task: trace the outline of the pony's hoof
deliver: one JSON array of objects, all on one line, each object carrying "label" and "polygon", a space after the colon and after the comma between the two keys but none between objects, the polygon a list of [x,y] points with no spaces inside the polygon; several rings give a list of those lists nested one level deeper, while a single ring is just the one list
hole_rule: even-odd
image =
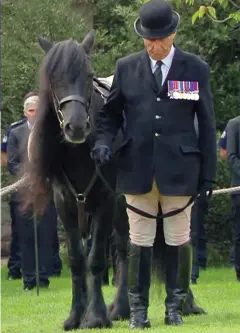
[{"label": "pony's hoof", "polygon": [[123,305],[121,304],[116,303],[112,302],[108,307],[109,318],[113,321],[124,320],[128,320],[130,317],[130,309],[128,304]]},{"label": "pony's hoof", "polygon": [[107,310],[105,304],[103,304],[96,306],[96,304],[92,303],[90,303],[82,319],[82,321],[80,327],[81,329],[96,328],[108,328],[112,327],[112,323],[108,316]]},{"label": "pony's hoof", "polygon": [[79,316],[76,312],[72,312],[66,321],[64,322],[63,327],[65,331],[68,331],[79,328],[80,324],[80,314]]},{"label": "pony's hoof", "polygon": [[85,320],[81,323],[80,328],[83,329],[89,329],[100,328],[98,329],[107,328],[111,328],[112,326],[112,322],[107,318],[104,319],[100,318],[93,318],[90,320]]}]

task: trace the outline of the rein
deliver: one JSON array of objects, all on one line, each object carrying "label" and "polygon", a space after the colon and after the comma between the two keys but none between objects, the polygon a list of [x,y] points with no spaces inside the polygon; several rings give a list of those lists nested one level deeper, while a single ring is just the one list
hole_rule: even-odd
[{"label": "rein", "polygon": [[[190,198],[187,204],[182,207],[169,212],[164,214],[153,215],[148,213],[125,202],[125,207],[137,214],[144,217],[152,219],[156,219],[158,222],[162,219],[177,215],[183,211],[195,201],[198,195],[195,195]],[[102,181],[105,186],[110,192],[110,193],[116,197],[116,198],[125,195],[123,194],[117,194],[111,187],[103,175],[100,169],[98,164],[96,163],[95,165],[96,171],[99,177]]]}]

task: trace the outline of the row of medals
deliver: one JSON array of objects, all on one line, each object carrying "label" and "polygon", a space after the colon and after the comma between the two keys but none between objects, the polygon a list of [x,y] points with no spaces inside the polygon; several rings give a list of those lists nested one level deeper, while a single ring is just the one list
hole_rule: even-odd
[{"label": "row of medals", "polygon": [[195,100],[195,101],[199,100],[199,93],[197,92],[191,92],[185,93],[187,92],[170,91],[168,94],[170,97],[170,99],[178,99]]}]

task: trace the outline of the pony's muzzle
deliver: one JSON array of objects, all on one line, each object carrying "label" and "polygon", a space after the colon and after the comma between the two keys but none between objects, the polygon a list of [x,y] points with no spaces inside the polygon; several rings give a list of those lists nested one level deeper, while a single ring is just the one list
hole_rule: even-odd
[{"label": "pony's muzzle", "polygon": [[81,143],[85,141],[86,137],[90,134],[91,130],[91,125],[88,119],[84,128],[82,127],[77,127],[73,125],[75,124],[70,123],[66,123],[65,127],[64,128],[65,135],[68,141],[75,143]]}]

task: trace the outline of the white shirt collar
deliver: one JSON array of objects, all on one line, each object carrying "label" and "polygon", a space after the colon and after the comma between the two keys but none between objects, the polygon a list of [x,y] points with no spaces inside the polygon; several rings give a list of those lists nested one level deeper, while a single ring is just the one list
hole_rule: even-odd
[{"label": "white shirt collar", "polygon": [[27,119],[28,127],[30,130],[31,130],[33,126]]},{"label": "white shirt collar", "polygon": [[[169,68],[171,67],[172,62],[175,51],[175,47],[172,45],[171,49],[168,55],[163,59],[162,60],[163,64]],[[149,57],[151,61],[151,65],[152,69],[154,69],[157,62],[156,60],[152,59],[150,55],[149,56]]]}]

